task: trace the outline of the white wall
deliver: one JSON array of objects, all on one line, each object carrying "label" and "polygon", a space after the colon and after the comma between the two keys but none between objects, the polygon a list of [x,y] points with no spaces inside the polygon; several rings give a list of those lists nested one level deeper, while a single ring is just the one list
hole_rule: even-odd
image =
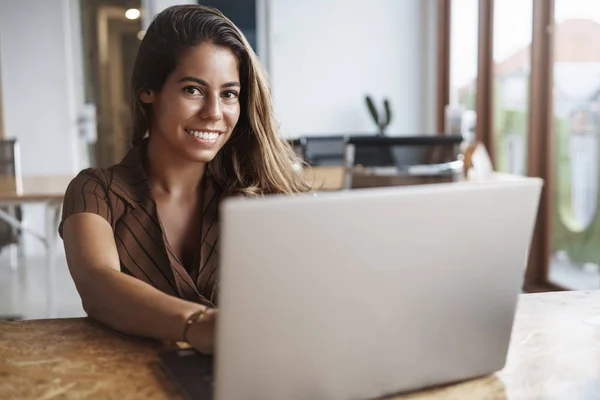
[{"label": "white wall", "polygon": [[77,166],[77,155],[74,151],[74,141],[76,137],[76,113],[73,109],[75,100],[70,97],[69,88],[73,88],[73,65],[67,65],[70,44],[66,39],[71,27],[64,9],[66,0],[21,0],[0,2],[0,47],[5,131],[6,137],[17,137],[21,143],[23,170],[24,175],[40,174],[73,173]]},{"label": "white wall", "polygon": [[268,4],[269,40],[268,70],[270,74],[276,111],[285,135],[367,133],[378,131],[365,106],[364,96],[371,93],[380,105],[384,96],[389,97],[392,105],[393,121],[387,132],[392,135],[434,133],[435,75],[435,0],[313,0],[294,1],[286,0],[269,0]]},{"label": "white wall", "polygon": [[[83,97],[83,86],[81,70],[81,55],[77,33],[73,39],[73,29],[80,28],[71,24],[78,15],[78,0],[25,0],[13,1],[1,0],[0,5],[0,64],[5,136],[19,139],[21,147],[22,169],[24,175],[73,174],[80,169],[77,138],[77,112]],[[24,210],[25,223],[39,232],[43,232],[43,209],[39,206],[27,206]],[[25,244],[29,253],[39,253],[43,248],[36,240],[26,235]]]}]

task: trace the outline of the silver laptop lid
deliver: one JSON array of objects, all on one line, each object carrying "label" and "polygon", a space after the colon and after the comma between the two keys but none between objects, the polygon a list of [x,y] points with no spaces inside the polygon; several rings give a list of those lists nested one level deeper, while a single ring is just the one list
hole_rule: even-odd
[{"label": "silver laptop lid", "polygon": [[504,365],[517,298],[520,292],[542,184],[541,180],[524,178],[504,182],[444,184],[424,186],[365,190],[292,197],[276,196],[259,200],[237,199],[224,202],[222,210],[220,315],[216,364],[216,399],[345,399],[368,398],[479,376],[501,369]]}]

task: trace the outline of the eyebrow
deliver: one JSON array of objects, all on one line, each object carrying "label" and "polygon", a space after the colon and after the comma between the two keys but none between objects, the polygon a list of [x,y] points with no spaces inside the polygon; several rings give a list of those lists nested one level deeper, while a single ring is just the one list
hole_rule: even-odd
[{"label": "eyebrow", "polygon": [[[187,76],[178,80],[178,83],[187,82],[193,82],[203,86],[209,86],[209,84],[205,81],[199,78],[191,76]],[[231,81],[233,82],[228,82],[220,86],[223,88],[236,87],[241,87],[240,83],[236,81]]]}]

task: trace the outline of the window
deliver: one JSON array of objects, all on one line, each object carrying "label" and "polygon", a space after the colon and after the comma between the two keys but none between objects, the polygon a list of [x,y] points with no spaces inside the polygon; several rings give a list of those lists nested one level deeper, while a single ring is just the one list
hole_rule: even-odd
[{"label": "window", "polygon": [[553,82],[554,125],[553,137],[555,150],[554,187],[554,205],[552,227],[552,253],[550,257],[550,278],[553,282],[575,289],[596,289],[600,287],[600,220],[597,215],[598,201],[599,163],[598,154],[600,121],[600,3],[596,0],[555,0],[555,12]]},{"label": "window", "polygon": [[494,106],[493,115],[495,163],[496,170],[509,173],[522,175],[526,174],[526,163],[529,97],[529,89],[531,66],[531,51],[533,0],[503,0],[494,2],[494,36],[493,40],[494,84]]},{"label": "window", "polygon": [[478,37],[477,33],[478,29],[478,0],[454,0],[451,2],[450,21],[450,103],[454,105],[462,104],[467,110],[475,110],[476,98],[477,60]]},{"label": "window", "polygon": [[[477,120],[491,122],[490,129],[480,130],[480,139],[493,152],[496,170],[516,174],[539,176],[547,182],[541,199],[536,232],[531,249],[525,287],[532,290],[600,288],[600,220],[598,209],[600,190],[600,21],[600,1],[593,0],[451,0],[450,5],[450,54],[439,52],[450,66],[450,81],[447,85],[453,105],[461,103],[468,109],[480,110]],[[493,107],[489,107],[489,99],[478,93],[475,82],[479,77],[482,89],[493,81]],[[489,8],[492,4],[493,30],[478,31],[479,27],[489,27]],[[477,55],[477,49],[485,49],[490,42],[493,51]]]}]

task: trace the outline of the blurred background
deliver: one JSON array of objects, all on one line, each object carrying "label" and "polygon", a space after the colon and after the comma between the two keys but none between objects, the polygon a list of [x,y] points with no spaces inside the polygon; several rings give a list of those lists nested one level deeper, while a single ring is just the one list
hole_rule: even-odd
[{"label": "blurred background", "polygon": [[[269,73],[275,110],[284,136],[294,142],[312,167],[345,165],[344,147],[350,137],[367,136],[393,138],[460,136],[464,142],[483,144],[497,172],[544,177],[546,183],[524,289],[529,291],[600,288],[600,219],[598,213],[600,94],[600,3],[596,0],[302,0],[221,0],[205,1],[137,0],[0,0],[0,140],[18,142],[17,172],[28,182],[50,182],[57,177],[67,178],[88,167],[107,167],[119,162],[130,146],[129,79],[138,46],[153,16],[172,4],[197,3],[218,7],[241,28]],[[7,209],[26,228],[0,243],[0,318],[31,318],[84,315],[78,297],[68,273],[60,239],[48,237],[55,221],[48,217],[48,200],[9,204],[19,210]],[[48,251],[56,260],[52,273],[48,272]],[[404,147],[403,141],[391,144]],[[46,231],[42,240],[37,233]]]}]

